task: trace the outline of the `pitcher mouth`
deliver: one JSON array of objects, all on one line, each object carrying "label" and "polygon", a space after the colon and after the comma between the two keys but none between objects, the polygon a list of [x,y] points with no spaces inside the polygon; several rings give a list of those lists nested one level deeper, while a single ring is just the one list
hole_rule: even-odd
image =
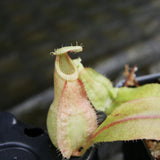
[{"label": "pitcher mouth", "polygon": [[[67,52],[66,54],[62,55],[58,55],[56,56],[55,67],[56,70],[60,77],[61,76],[64,80],[71,81],[78,79],[78,71],[76,67],[70,58]],[[63,66],[63,64],[65,60],[65,64]],[[66,69],[69,68],[68,70]]]}]

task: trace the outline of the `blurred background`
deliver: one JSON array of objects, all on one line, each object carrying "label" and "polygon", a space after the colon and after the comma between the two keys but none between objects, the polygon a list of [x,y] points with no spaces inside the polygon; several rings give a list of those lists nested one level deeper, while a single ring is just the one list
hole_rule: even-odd
[{"label": "blurred background", "polygon": [[115,83],[122,78],[122,74],[125,64],[129,64],[130,66],[137,65],[139,69],[136,75],[142,75],[152,73],[160,72],[160,1],[154,0],[142,0],[138,1],[134,0],[101,0],[97,1],[89,0],[74,1],[58,0],[45,0],[47,1],[37,0],[33,1],[29,0],[16,0],[12,1],[8,0],[2,0],[0,14],[1,23],[0,28],[0,89],[0,107],[1,111],[7,111],[11,112],[24,122],[33,124],[41,127],[45,127],[45,120],[48,108],[53,98],[53,81],[54,57],[48,53],[59,47],[78,43],[82,43],[84,47],[84,52],[78,55],[82,57],[84,65],[92,67],[109,78]]},{"label": "blurred background", "polygon": [[92,67],[109,78],[115,83],[122,78],[122,74],[125,64],[129,64],[130,66],[137,65],[139,69],[136,75],[141,75],[160,72],[160,1],[154,0],[142,0],[138,1],[134,0],[101,0],[97,1],[93,0],[70,1],[62,0],[45,0],[47,1],[37,0],[33,1],[29,0],[16,0],[12,1],[8,0],[2,0],[0,14],[1,23],[0,28],[0,89],[0,107],[1,111],[8,111],[14,114],[21,120],[41,127],[45,127],[45,120],[48,108],[53,98],[53,81],[54,57],[48,53],[59,47],[78,43],[82,43],[84,47],[84,52],[78,55],[82,57],[84,65]]},{"label": "blurred background", "polygon": [[160,1],[156,0],[98,0],[84,0],[76,1],[72,0],[68,1],[64,0],[33,0],[13,0],[1,0],[1,4],[0,17],[1,21],[0,30],[0,111],[8,111],[12,113],[20,120],[26,123],[45,128],[45,120],[47,115],[47,111],[53,99],[53,80],[54,58],[49,53],[58,47],[79,43],[83,43],[84,49],[83,53],[78,55],[82,57],[84,65],[92,67],[112,80],[115,84],[122,78],[125,63],[131,66],[136,65],[139,69],[136,75],[141,75],[160,72]]}]

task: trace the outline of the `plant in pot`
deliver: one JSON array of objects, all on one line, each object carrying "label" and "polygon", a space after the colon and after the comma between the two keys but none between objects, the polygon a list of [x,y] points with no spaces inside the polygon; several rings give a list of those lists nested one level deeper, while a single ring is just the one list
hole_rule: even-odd
[{"label": "plant in pot", "polygon": [[[47,120],[47,126],[50,139],[54,145],[61,153],[64,159],[70,159],[71,156],[81,156],[92,146],[97,143],[128,140],[149,139],[160,140],[160,131],[159,127],[160,119],[160,84],[155,83],[143,85],[135,88],[130,88],[126,86],[119,88],[113,87],[111,81],[102,75],[90,68],[85,68],[82,64],[80,58],[72,60],[67,53],[73,52],[77,53],[82,51],[82,46],[68,46],[55,50],[52,54],[56,55],[54,77],[54,100],[49,109]],[[100,124],[101,117],[97,116],[97,112],[103,112],[106,116],[105,120]],[[133,74],[129,74],[127,84],[135,81]]]}]

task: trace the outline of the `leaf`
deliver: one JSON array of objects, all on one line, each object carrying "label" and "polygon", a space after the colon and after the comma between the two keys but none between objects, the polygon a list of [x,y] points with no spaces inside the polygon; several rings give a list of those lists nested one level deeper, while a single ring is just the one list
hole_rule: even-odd
[{"label": "leaf", "polygon": [[108,109],[107,111],[106,109],[106,114],[110,114],[112,111],[123,103],[129,101],[137,99],[146,98],[144,97],[149,97],[160,96],[160,84],[152,83],[150,84],[148,84],[135,88],[122,87],[118,89],[118,92],[116,97],[111,105]]},{"label": "leaf", "polygon": [[136,88],[132,88],[124,87],[119,88],[118,93],[116,98],[116,102],[124,102],[136,99],[144,98],[145,97],[156,96],[160,96],[160,84],[156,83],[152,83],[150,84],[146,84]]},{"label": "leaf", "polygon": [[142,98],[124,103],[114,110],[108,117],[97,129],[93,134],[91,138],[85,147],[87,148],[93,144],[93,143],[109,141],[129,140],[146,139],[151,139],[160,140],[160,130],[159,126],[160,122],[160,96],[156,97]]}]

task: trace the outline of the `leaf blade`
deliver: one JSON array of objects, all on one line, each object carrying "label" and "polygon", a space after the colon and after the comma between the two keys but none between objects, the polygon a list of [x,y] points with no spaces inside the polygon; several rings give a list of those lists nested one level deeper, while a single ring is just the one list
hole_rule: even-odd
[{"label": "leaf blade", "polygon": [[127,102],[123,104],[119,107],[114,110],[108,117],[98,128],[94,133],[89,143],[95,143],[105,141],[129,140],[140,139],[155,139],[159,140],[160,138],[160,129],[158,128],[160,123],[160,97],[151,97],[147,98],[144,98],[132,101]]},{"label": "leaf blade", "polygon": [[110,110],[106,110],[106,114],[108,114],[112,113],[113,110],[118,107],[122,104],[126,102],[131,101],[138,99],[149,97],[160,96],[160,84],[154,83],[150,83],[152,84],[146,84],[139,87],[135,88],[122,87],[118,89],[117,97],[114,100],[110,107]]}]

